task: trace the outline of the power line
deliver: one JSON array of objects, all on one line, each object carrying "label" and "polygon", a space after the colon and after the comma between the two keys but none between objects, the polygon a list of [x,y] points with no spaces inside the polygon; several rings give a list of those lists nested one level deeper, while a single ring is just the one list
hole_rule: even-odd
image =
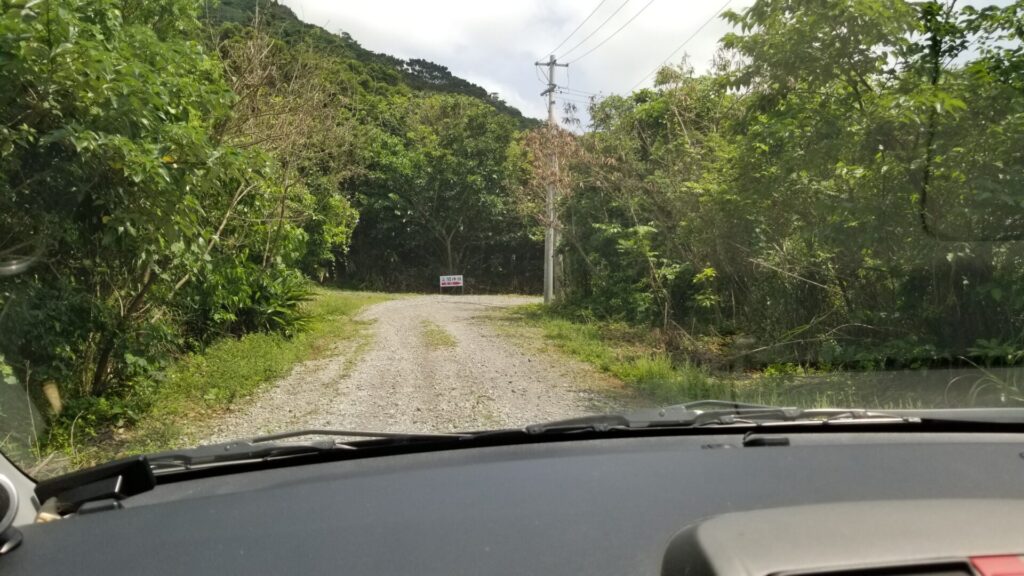
[{"label": "power line", "polygon": [[625,0],[617,9],[594,30],[579,42],[563,54],[560,58],[564,58],[582,45],[599,31],[632,0]]},{"label": "power line", "polygon": [[543,78],[538,67],[535,66],[535,71],[537,79],[543,84],[547,84],[547,80]]},{"label": "power line", "polygon": [[728,7],[732,0],[727,0],[717,11],[678,46],[656,67],[642,78],[630,88],[630,93],[634,90],[651,76],[660,70],[669,60],[692,40],[708,25],[713,21]]},{"label": "power line", "polygon": [[556,89],[556,93],[561,95],[564,97],[583,99],[597,98],[597,94],[583,93],[577,93],[560,87]]},{"label": "power line", "polygon": [[599,48],[614,37],[631,23],[647,9],[655,0],[649,0],[638,12],[610,35],[601,42],[583,54],[568,62],[568,64],[574,63],[585,57]]},{"label": "power line", "polygon": [[566,71],[566,85],[564,88],[566,91],[579,93],[588,96],[588,97],[598,95],[593,92],[571,88],[571,77],[570,70],[567,66]]},{"label": "power line", "polygon": [[608,0],[602,0],[579,25],[567,36],[563,40],[558,46],[548,52],[549,54],[553,54],[559,49],[577,32],[587,23]]},{"label": "power line", "polygon": [[564,92],[560,92],[562,97],[573,98],[584,100],[596,99],[599,96],[595,95],[587,95],[579,94]]},{"label": "power line", "polygon": [[565,99],[558,99],[565,104],[566,102],[582,106],[588,107],[594,102],[577,100]]},{"label": "power line", "polygon": [[558,94],[559,99],[576,101],[578,100],[583,102],[584,100],[588,105],[592,101],[596,101],[598,96],[579,96],[572,94]]},{"label": "power line", "polygon": [[585,99],[578,97],[574,97],[571,95],[562,95],[557,98],[561,100],[588,104],[592,101],[589,98]]},{"label": "power line", "polygon": [[563,87],[559,89],[564,93],[569,93],[582,96],[596,96],[597,93],[587,91],[579,90],[567,87]]}]

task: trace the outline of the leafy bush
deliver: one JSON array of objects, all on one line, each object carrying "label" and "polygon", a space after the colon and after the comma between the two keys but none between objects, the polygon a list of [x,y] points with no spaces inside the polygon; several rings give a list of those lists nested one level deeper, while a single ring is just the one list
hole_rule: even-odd
[{"label": "leafy bush", "polygon": [[202,278],[190,287],[181,306],[189,335],[202,344],[219,335],[240,335],[252,331],[275,332],[291,335],[303,328],[305,321],[302,303],[308,300],[310,293],[308,282],[299,272],[281,268],[266,269],[249,262],[222,262],[216,265]]}]

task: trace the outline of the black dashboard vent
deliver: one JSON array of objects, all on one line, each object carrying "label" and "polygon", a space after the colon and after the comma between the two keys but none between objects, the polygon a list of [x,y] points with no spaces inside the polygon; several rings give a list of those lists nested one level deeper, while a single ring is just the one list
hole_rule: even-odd
[{"label": "black dashboard vent", "polygon": [[846,570],[803,572],[790,572],[780,573],[772,576],[974,576],[974,572],[966,561],[964,562],[946,562],[921,565],[921,564],[901,566],[889,566],[869,567]]}]

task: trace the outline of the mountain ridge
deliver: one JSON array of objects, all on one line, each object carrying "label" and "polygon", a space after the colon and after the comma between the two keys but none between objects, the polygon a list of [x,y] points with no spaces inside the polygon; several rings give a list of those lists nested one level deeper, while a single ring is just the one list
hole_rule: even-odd
[{"label": "mountain ridge", "polygon": [[375,81],[394,86],[401,84],[414,91],[425,92],[461,94],[475,98],[492,106],[498,111],[513,118],[522,130],[540,125],[540,120],[524,116],[521,111],[505,102],[495,93],[488,92],[485,88],[453,74],[447,67],[425,59],[417,58],[403,59],[365,48],[347,32],[331,32],[317,25],[302,21],[291,8],[275,0],[221,0],[209,17],[217,24],[235,24],[246,26],[251,24],[258,8],[261,16],[274,32],[278,39],[291,46],[304,42],[313,42],[320,49],[335,57],[353,60],[365,66],[367,74]]}]

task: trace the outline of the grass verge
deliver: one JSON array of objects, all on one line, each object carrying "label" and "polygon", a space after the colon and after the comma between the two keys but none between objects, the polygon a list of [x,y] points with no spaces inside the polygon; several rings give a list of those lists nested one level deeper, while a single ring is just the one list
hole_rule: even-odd
[{"label": "grass verge", "polygon": [[439,325],[429,320],[423,320],[421,324],[422,337],[429,348],[436,350],[455,347],[457,343],[456,339],[447,331]]},{"label": "grass verge", "polygon": [[130,454],[164,450],[193,444],[200,438],[210,421],[239,401],[252,396],[289,372],[296,364],[326,356],[343,346],[354,354],[362,350],[361,341],[367,337],[366,324],[355,319],[355,315],[366,306],[390,299],[393,295],[345,291],[317,287],[313,292],[311,300],[307,303],[308,323],[306,330],[290,338],[277,334],[256,333],[214,343],[201,353],[185,356],[170,366],[162,376],[141,393],[146,396],[139,404],[147,407],[145,413],[134,415],[134,423],[83,442],[81,428],[77,440],[73,425],[63,445],[73,469]]},{"label": "grass verge", "polygon": [[664,405],[703,399],[718,399],[763,404],[808,407],[914,408],[950,405],[942,383],[948,381],[943,375],[920,373],[815,373],[793,365],[773,366],[758,372],[744,373],[714,373],[685,359],[674,357],[660,348],[658,342],[645,330],[619,323],[583,322],[566,319],[540,305],[528,305],[512,309],[509,313],[512,322],[521,322],[540,331],[546,341],[562,352],[579,359],[619,379],[642,395],[651,404]]}]

